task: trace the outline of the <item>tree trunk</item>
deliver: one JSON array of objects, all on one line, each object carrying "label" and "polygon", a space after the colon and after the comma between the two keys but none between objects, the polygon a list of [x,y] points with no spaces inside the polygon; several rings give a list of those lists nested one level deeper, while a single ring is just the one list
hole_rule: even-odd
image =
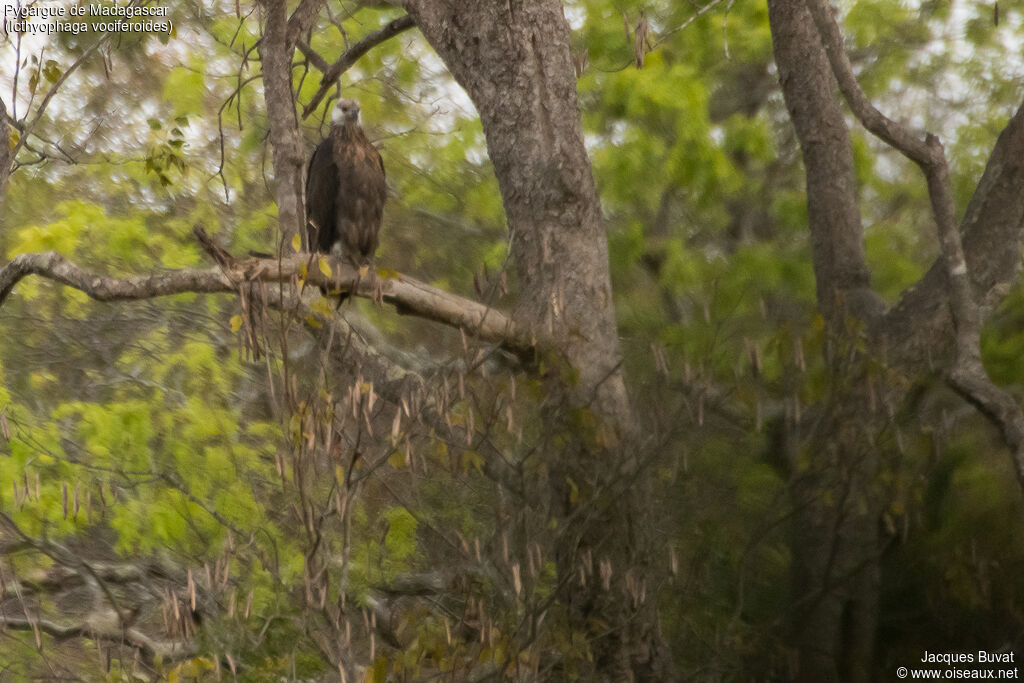
[{"label": "tree trunk", "polygon": [[4,216],[3,209],[7,186],[9,176],[13,166],[12,147],[9,143],[10,137],[10,129],[7,120],[7,110],[2,100],[0,100],[0,217]]},{"label": "tree trunk", "polygon": [[826,359],[831,376],[831,395],[824,398],[825,414],[806,445],[797,453],[791,490],[796,512],[792,545],[792,594],[794,603],[791,642],[799,657],[800,681],[869,681],[879,592],[879,500],[873,484],[880,463],[874,437],[884,424],[867,398],[874,389],[857,341],[880,317],[885,305],[870,287],[869,271],[866,265],[851,142],[831,68],[809,11],[800,0],[768,0],[774,51],[785,101],[801,145],[806,172],[808,214],[819,310],[826,321]]},{"label": "tree trunk", "polygon": [[304,202],[304,177],[305,157],[292,88],[291,61],[293,49],[288,40],[288,16],[286,0],[261,0],[266,14],[264,32],[258,48],[262,66],[265,99],[270,130],[275,178],[275,187],[282,244],[286,254],[291,252],[287,246],[294,234],[299,234],[305,217]]},{"label": "tree trunk", "polygon": [[620,360],[609,273],[607,247],[592,170],[584,146],[575,81],[568,44],[568,30],[559,1],[550,0],[510,3],[493,0],[458,4],[427,0],[407,2],[410,14],[479,111],[512,235],[512,252],[519,282],[519,315],[538,329],[563,338],[568,362],[580,372],[580,391],[596,394],[602,414],[630,423],[630,410],[621,373],[616,370]]},{"label": "tree trunk", "polygon": [[[649,599],[644,570],[650,556],[643,533],[646,499],[641,484],[632,483],[638,467],[629,434],[634,422],[623,376],[612,297],[607,246],[596,189],[584,144],[566,20],[558,0],[451,2],[437,0],[408,0],[405,4],[419,28],[472,99],[479,112],[507,215],[519,293],[516,316],[520,322],[557,340],[562,358],[544,358],[548,394],[545,430],[548,436],[553,508],[559,532],[560,604],[566,608],[569,629],[590,653],[567,653],[562,666],[585,680],[671,680],[670,663],[659,632],[654,601]],[[590,514],[577,514],[588,505]]]},{"label": "tree trunk", "polygon": [[836,391],[826,402],[825,412],[816,428],[794,455],[791,492],[794,515],[792,538],[791,594],[794,606],[791,620],[790,645],[798,654],[798,681],[870,682],[880,589],[880,555],[882,544],[878,527],[881,515],[877,479],[881,456],[874,444],[886,417],[871,409],[867,380],[862,376],[849,391]]}]

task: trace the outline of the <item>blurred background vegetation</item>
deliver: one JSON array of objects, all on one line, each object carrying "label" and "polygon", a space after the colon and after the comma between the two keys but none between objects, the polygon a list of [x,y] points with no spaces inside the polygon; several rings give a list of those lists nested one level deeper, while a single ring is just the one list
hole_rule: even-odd
[{"label": "blurred background vegetation", "polygon": [[[782,627],[791,615],[788,476],[776,457],[783,410],[813,411],[826,390],[799,151],[777,82],[764,3],[732,0],[693,18],[701,6],[673,1],[572,0],[566,3],[587,139],[609,236],[616,309],[632,396],[653,444],[658,516],[653,525],[667,552],[655,574],[663,626],[683,678],[696,680],[785,679],[788,649]],[[86,680],[213,676],[229,668],[248,681],[330,676],[300,607],[307,542],[280,459],[291,448],[290,413],[282,411],[267,376],[313,355],[308,335],[292,332],[290,352],[260,361],[241,351],[232,295],[180,295],[139,303],[100,304],[69,288],[29,278],[0,309],[0,509],[24,532],[102,561],[169,564],[164,610],[192,605],[192,620],[164,630],[199,643],[193,657],[145,664],[127,650],[10,629],[0,633],[0,680],[62,675]],[[255,7],[220,1],[173,3],[174,36],[58,34],[43,45],[2,37],[0,96],[16,117],[94,43],[101,45],[62,85],[35,132],[42,141],[22,150],[3,205],[0,251],[6,258],[52,249],[94,271],[120,276],[205,265],[190,228],[200,223],[234,254],[273,250],[278,234],[266,120],[254,46],[261,30]],[[884,446],[893,453],[876,484],[887,498],[877,672],[889,672],[929,651],[1019,648],[1024,637],[1024,512],[1010,461],[994,430],[935,379],[892,415]],[[467,297],[504,271],[508,234],[479,119],[465,96],[414,29],[373,49],[345,75],[343,93],[360,101],[364,126],[386,161],[390,193],[377,263]],[[961,215],[998,133],[1019,102],[1024,73],[1020,8],[1004,7],[996,26],[991,4],[930,1],[844,0],[838,7],[852,61],[867,93],[889,115],[941,133],[949,153]],[[408,460],[388,459],[352,512],[348,590],[362,607],[372,587],[445,560],[437,538],[496,538],[502,492],[487,484],[476,452],[449,453],[423,440],[424,458],[445,459],[444,473],[407,481]],[[890,304],[932,264],[937,253],[924,182],[907,161],[852,127],[872,281]],[[510,660],[500,637],[475,651],[453,647],[448,622],[411,610],[401,649],[375,642],[367,680],[413,680],[418,666],[453,672],[458,658]],[[427,365],[450,369],[459,333],[359,301],[341,312]],[[991,318],[982,339],[986,365],[999,385],[1024,386],[1024,288],[1017,286]],[[361,37],[400,15],[397,10],[332,1],[309,43],[330,62]],[[53,561],[4,527],[3,581],[40,586]],[[74,596],[46,597],[39,589],[38,606],[59,621],[85,609]],[[300,111],[319,86],[319,73],[300,62],[294,72]],[[302,123],[309,151],[325,135],[326,100]],[[636,65],[636,25],[644,19],[651,48]],[[205,611],[186,588],[197,581],[207,586]],[[179,597],[170,598],[175,570],[188,575]],[[317,387],[312,361],[297,380]],[[10,96],[15,69],[21,78],[17,109]],[[16,611],[19,600],[8,590],[2,608]]]}]

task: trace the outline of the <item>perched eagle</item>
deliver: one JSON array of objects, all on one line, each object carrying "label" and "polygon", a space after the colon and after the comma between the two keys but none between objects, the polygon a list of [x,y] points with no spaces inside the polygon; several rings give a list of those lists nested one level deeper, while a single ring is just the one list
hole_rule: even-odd
[{"label": "perched eagle", "polygon": [[316,147],[309,164],[306,187],[306,248],[311,251],[333,253],[337,251],[364,275],[373,258],[378,245],[378,237],[386,195],[385,169],[378,151],[365,135],[358,121],[359,105],[353,99],[341,98],[332,109],[330,134]]}]

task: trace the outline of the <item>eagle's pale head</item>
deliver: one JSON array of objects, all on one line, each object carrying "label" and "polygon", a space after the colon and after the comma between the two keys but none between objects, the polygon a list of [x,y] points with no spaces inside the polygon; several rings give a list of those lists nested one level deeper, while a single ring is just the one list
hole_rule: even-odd
[{"label": "eagle's pale head", "polygon": [[347,98],[341,98],[335,104],[332,110],[331,117],[331,121],[332,125],[344,126],[355,123],[358,119],[360,109],[359,105],[355,100]]}]

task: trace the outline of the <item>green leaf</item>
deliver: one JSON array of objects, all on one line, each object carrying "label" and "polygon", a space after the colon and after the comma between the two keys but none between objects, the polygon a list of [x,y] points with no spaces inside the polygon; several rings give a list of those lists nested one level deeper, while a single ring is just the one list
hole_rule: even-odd
[{"label": "green leaf", "polygon": [[62,72],[57,62],[51,59],[52,60],[47,60],[43,72],[44,77],[51,83],[56,82],[62,74]]}]

